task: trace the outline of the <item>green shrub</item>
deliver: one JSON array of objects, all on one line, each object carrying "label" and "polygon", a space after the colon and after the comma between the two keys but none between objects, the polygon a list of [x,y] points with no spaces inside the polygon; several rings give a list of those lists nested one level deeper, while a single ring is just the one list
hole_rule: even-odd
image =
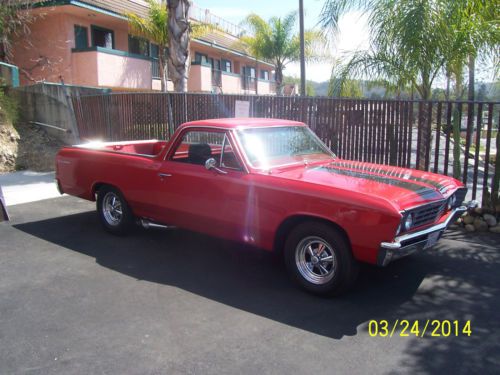
[{"label": "green shrub", "polygon": [[0,88],[0,121],[5,120],[9,122],[14,123],[18,120],[19,116],[19,108],[17,99],[13,95],[8,93],[4,88]]}]

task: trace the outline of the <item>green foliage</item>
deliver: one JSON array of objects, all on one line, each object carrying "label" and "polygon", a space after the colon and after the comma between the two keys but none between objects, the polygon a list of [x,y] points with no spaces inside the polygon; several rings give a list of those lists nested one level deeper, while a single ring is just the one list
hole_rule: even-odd
[{"label": "green foliage", "polygon": [[328,96],[336,97],[353,98],[363,98],[363,90],[360,80],[346,79],[341,82],[339,79],[332,77],[329,84],[328,92]]},{"label": "green foliage", "polygon": [[158,45],[159,51],[158,59],[161,77],[162,91],[166,91],[167,86],[166,53],[169,41],[167,24],[168,22],[168,14],[166,5],[163,1],[147,0],[149,5],[148,18],[142,18],[135,14],[131,13],[127,13],[126,16],[128,20],[131,33],[136,36],[144,38]]},{"label": "green foliage", "polygon": [[[315,84],[313,81],[307,80],[306,81],[306,96],[315,96],[316,94]],[[300,78],[293,77],[289,76],[284,76],[283,81],[284,84],[300,84]]]},{"label": "green foliage", "polygon": [[166,5],[164,3],[153,0],[147,0],[149,5],[148,18],[142,18],[132,13],[126,14],[129,24],[130,30],[133,35],[145,38],[165,48],[168,46],[168,32],[167,28],[168,16]]},{"label": "green foliage", "polygon": [[[275,76],[279,93],[281,89],[283,81],[283,71],[288,63],[300,60],[300,41],[299,36],[295,30],[297,15],[295,11],[283,17],[273,17],[266,21],[256,14],[252,14],[248,15],[243,24],[252,31],[252,36],[242,36],[242,46],[246,48],[250,54],[260,59],[271,61],[275,64],[276,69]],[[326,44],[326,40],[320,32],[313,30],[307,30],[304,35],[305,43],[305,57],[307,61],[317,61],[325,58],[324,47]]]},{"label": "green foliage", "polygon": [[8,94],[4,89],[0,88],[0,123],[6,120],[11,123],[17,122],[19,115],[19,108],[17,99],[11,95]]},{"label": "green foliage", "polygon": [[431,88],[435,78],[444,69],[455,72],[461,71],[470,55],[476,56],[481,51],[498,57],[499,34],[498,19],[498,7],[493,0],[356,0],[326,0],[321,16],[320,23],[334,34],[338,31],[338,22],[341,16],[351,9],[359,9],[369,15],[370,39],[370,50],[356,52],[352,58],[337,69],[334,76],[342,82],[348,78],[366,76],[372,79],[383,79],[401,91],[410,86],[416,90],[422,99],[430,99],[432,94]]}]

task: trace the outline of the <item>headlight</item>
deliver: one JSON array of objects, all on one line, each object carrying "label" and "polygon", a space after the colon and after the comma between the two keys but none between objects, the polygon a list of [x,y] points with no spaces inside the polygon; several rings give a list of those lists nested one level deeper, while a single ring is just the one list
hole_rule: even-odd
[{"label": "headlight", "polygon": [[404,228],[406,231],[410,229],[411,229],[412,226],[414,222],[414,215],[415,214],[411,213],[407,215],[404,222]]},{"label": "headlight", "polygon": [[456,202],[456,198],[455,194],[451,196],[450,196],[448,200],[447,205],[448,210],[450,210],[455,206]]}]

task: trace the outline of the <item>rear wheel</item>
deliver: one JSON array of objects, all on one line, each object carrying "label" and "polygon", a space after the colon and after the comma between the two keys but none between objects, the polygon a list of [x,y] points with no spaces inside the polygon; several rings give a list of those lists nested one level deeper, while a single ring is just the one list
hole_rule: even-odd
[{"label": "rear wheel", "polygon": [[134,216],[123,196],[117,189],[109,186],[105,186],[99,189],[97,201],[97,210],[102,224],[107,231],[113,234],[122,235],[126,233],[133,226],[134,220]]},{"label": "rear wheel", "polygon": [[337,295],[349,289],[355,282],[359,267],[351,252],[350,245],[342,233],[328,224],[320,222],[305,222],[295,227],[287,237],[284,255],[287,269],[293,280],[306,290],[315,294]]}]

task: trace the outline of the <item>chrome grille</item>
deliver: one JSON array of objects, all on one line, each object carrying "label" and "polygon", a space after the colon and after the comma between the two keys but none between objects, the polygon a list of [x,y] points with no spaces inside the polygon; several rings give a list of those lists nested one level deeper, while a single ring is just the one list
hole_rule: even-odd
[{"label": "chrome grille", "polygon": [[430,204],[417,208],[412,211],[414,215],[414,223],[411,227],[418,227],[426,224],[433,223],[444,214],[446,206],[446,201],[440,202]]}]

